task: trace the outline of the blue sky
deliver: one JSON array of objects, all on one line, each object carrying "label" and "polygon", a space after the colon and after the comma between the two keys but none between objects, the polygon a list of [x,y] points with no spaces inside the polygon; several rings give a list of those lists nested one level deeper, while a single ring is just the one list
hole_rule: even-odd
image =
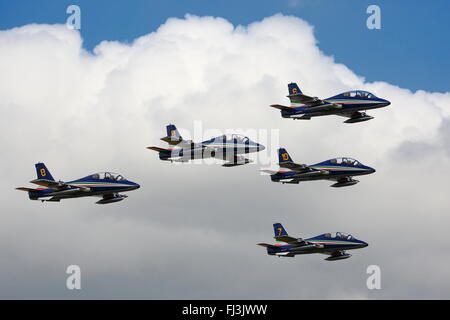
[{"label": "blue sky", "polygon": [[[249,1],[225,0],[154,1],[148,0],[109,1],[103,0],[22,0],[14,1],[0,0],[0,29],[6,29],[31,23],[65,23],[67,18],[66,9],[71,3],[81,6],[82,22],[81,32],[84,39],[84,46],[90,50],[103,40],[116,40],[128,42],[142,35],[153,31],[169,17],[182,17],[186,14],[221,16],[236,25],[245,25],[268,16],[279,13],[294,15],[306,20],[315,27],[315,34],[322,52],[335,57],[336,61],[344,64],[369,81],[382,80],[414,91],[420,89],[443,92],[450,91],[450,43],[447,38],[450,27],[450,21],[447,17],[450,7],[449,0],[436,0],[429,2],[414,0],[407,1],[323,0],[285,0],[275,1],[267,0]],[[377,4],[381,7],[382,30],[370,30],[366,28],[366,8],[371,4]]]}]

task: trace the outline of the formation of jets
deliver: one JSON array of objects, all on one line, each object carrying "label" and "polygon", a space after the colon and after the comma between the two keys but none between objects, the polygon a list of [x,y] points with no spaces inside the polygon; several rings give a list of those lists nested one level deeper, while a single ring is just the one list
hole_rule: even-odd
[{"label": "formation of jets", "polygon": [[[63,199],[86,197],[93,196],[102,198],[96,204],[106,204],[121,201],[128,197],[122,193],[140,188],[139,184],[125,179],[122,175],[110,172],[101,172],[68,182],[56,181],[42,162],[35,165],[38,178],[29,182],[41,186],[37,188],[20,187],[15,189],[26,191],[31,200],[58,202]],[[170,124],[166,126],[167,135],[160,139],[169,144],[168,149],[154,146],[147,148],[157,152],[161,160],[173,162],[187,162],[198,159],[214,158],[224,160],[223,167],[232,167],[247,164],[252,161],[243,155],[264,150],[265,146],[252,140],[248,137],[236,134],[223,135],[199,142],[183,139],[175,125]],[[288,86],[290,106],[270,105],[280,110],[283,118],[287,118],[308,120],[315,116],[338,115],[348,118],[344,123],[354,123],[374,119],[366,114],[366,110],[380,108],[390,105],[390,102],[365,91],[348,91],[323,100],[303,94],[297,84],[291,82]],[[359,183],[352,177],[374,173],[375,169],[349,157],[340,157],[309,165],[295,163],[285,148],[279,148],[278,153],[280,170],[261,170],[270,174],[271,181],[292,184],[297,184],[304,181],[325,180],[335,181],[331,187],[344,187]],[[276,244],[259,243],[260,246],[266,247],[269,255],[292,257],[301,254],[320,253],[329,255],[325,260],[331,261],[345,259],[351,256],[344,251],[366,247],[367,243],[344,233],[327,233],[307,239],[290,237],[280,223],[275,223],[274,228]]]}]

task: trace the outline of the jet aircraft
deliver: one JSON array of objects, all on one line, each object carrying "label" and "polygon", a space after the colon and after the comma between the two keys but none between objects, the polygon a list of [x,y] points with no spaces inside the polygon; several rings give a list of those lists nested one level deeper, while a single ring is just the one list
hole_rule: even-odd
[{"label": "jet aircraft", "polygon": [[331,185],[333,187],[342,187],[354,185],[360,181],[352,179],[353,176],[370,174],[375,172],[376,170],[370,167],[364,165],[360,162],[354,159],[348,157],[331,159],[312,165],[300,164],[294,163],[288,152],[283,148],[278,149],[279,166],[288,170],[281,170],[276,171],[268,170],[262,170],[262,171],[271,175],[271,180],[274,182],[297,184],[302,181],[321,180],[333,180],[337,182]]},{"label": "jet aircraft", "polygon": [[290,99],[291,105],[287,106],[276,104],[270,106],[281,110],[282,118],[288,118],[305,120],[309,120],[313,117],[331,115],[337,115],[349,118],[343,123],[353,123],[365,121],[373,119],[373,117],[366,114],[366,110],[384,107],[390,105],[389,101],[375,96],[374,94],[364,91],[351,91],[342,93],[323,100],[315,97],[304,95],[295,82],[288,84],[289,95],[287,97]]},{"label": "jet aircraft", "polygon": [[58,202],[62,199],[76,198],[90,196],[96,196],[103,198],[95,203],[100,204],[107,204],[124,200],[127,196],[119,193],[138,189],[140,185],[126,179],[120,174],[105,172],[96,173],[70,182],[56,181],[46,167],[44,163],[38,163],[35,165],[38,178],[29,182],[43,187],[34,189],[23,187],[15,188],[18,190],[27,191],[30,199],[35,200]]},{"label": "jet aircraft", "polygon": [[247,137],[238,134],[224,135],[207,140],[200,143],[196,143],[190,140],[184,140],[179,133],[175,125],[171,124],[166,126],[167,136],[160,139],[176,147],[174,148],[162,148],[153,146],[147,148],[158,152],[160,160],[165,160],[173,162],[188,162],[195,159],[216,158],[227,161],[221,166],[230,167],[246,164],[252,161],[240,155],[250,153],[261,151],[265,149],[263,145],[252,141]]},{"label": "jet aircraft", "polygon": [[363,248],[369,246],[366,242],[356,239],[351,235],[339,232],[322,234],[308,239],[296,238],[289,236],[283,226],[279,223],[275,223],[273,225],[275,236],[275,240],[279,242],[275,244],[259,243],[258,245],[267,248],[268,255],[274,255],[280,257],[293,257],[300,254],[306,254],[319,253],[329,255],[325,260],[330,261],[340,260],[348,258],[352,256],[344,251],[349,250]]}]

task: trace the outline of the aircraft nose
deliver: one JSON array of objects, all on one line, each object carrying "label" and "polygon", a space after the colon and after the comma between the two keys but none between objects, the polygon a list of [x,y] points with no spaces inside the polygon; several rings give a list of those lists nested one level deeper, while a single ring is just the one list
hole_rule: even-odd
[{"label": "aircraft nose", "polygon": [[261,144],[258,144],[257,147],[257,151],[260,151],[265,150],[265,146]]},{"label": "aircraft nose", "polygon": [[369,174],[376,172],[376,170],[374,168],[370,167],[366,167],[366,171],[367,170]]},{"label": "aircraft nose", "polygon": [[386,100],[383,100],[382,105],[385,106],[389,106],[391,104],[390,101]]},{"label": "aircraft nose", "polygon": [[137,189],[141,188],[140,187],[140,185],[136,183],[133,182],[132,185],[132,190]]},{"label": "aircraft nose", "polygon": [[368,245],[369,244],[363,241],[361,241],[362,248],[363,247],[367,247]]}]

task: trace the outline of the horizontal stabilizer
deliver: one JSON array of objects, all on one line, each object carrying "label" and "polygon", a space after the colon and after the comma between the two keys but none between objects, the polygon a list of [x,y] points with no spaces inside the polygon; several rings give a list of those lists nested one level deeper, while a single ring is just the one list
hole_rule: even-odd
[{"label": "horizontal stabilizer", "polygon": [[308,107],[307,111],[329,111],[337,109],[342,109],[342,105],[341,104],[327,103],[329,104],[325,104],[314,106]]},{"label": "horizontal stabilizer", "polygon": [[147,149],[153,150],[159,152],[165,152],[169,153],[172,151],[169,149],[162,148],[154,146],[153,146],[151,147],[147,147]]},{"label": "horizontal stabilizer", "polygon": [[16,188],[16,190],[27,191],[27,192],[32,191],[38,191],[38,189],[29,188],[23,187],[20,187]]},{"label": "horizontal stabilizer", "polygon": [[276,104],[272,105],[269,106],[275,108],[282,110],[290,109],[292,108],[287,106]]},{"label": "horizontal stabilizer", "polygon": [[53,180],[41,179],[36,179],[29,182],[35,184],[42,186],[53,189],[57,190],[61,188],[66,186],[65,184],[61,182],[57,182]]},{"label": "horizontal stabilizer", "polygon": [[274,237],[276,241],[279,241],[289,243],[293,243],[302,242],[301,238],[299,242],[299,239],[292,237],[291,237],[287,235],[282,235],[280,236],[276,236]]}]

